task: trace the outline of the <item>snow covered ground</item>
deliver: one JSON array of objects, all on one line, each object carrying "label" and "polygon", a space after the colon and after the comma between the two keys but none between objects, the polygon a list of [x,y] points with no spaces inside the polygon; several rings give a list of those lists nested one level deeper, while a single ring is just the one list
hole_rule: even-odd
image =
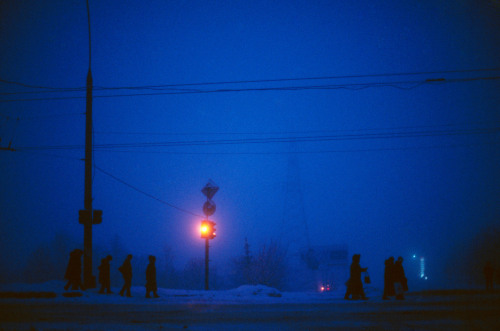
[{"label": "snow covered ground", "polygon": [[132,298],[123,297],[117,294],[119,288],[113,287],[114,294],[100,295],[96,289],[86,291],[79,297],[64,297],[64,282],[53,281],[40,284],[10,284],[0,286],[0,293],[54,292],[55,298],[28,299],[0,298],[0,330],[260,330],[361,330],[500,330],[500,293],[487,294],[480,291],[433,295],[418,293],[409,293],[404,301],[382,301],[380,288],[365,287],[369,301],[345,301],[341,291],[324,293],[312,292],[283,292],[264,286],[246,286],[224,291],[200,291],[159,289],[160,298],[146,299],[144,287],[132,287]]},{"label": "snow covered ground", "polygon": [[[133,286],[131,290],[132,298],[123,297],[118,294],[120,287],[112,287],[113,294],[99,294],[98,289],[94,289],[82,292],[83,297],[64,297],[63,293],[67,292],[64,288],[65,283],[61,281],[51,281],[46,283],[32,284],[13,283],[13,284],[0,285],[0,292],[54,292],[57,296],[52,299],[36,299],[39,300],[48,300],[59,302],[99,303],[128,304],[132,304],[153,302],[157,304],[164,303],[185,303],[208,304],[216,303],[219,304],[234,304],[243,303],[247,304],[266,303],[305,303],[309,302],[314,303],[337,301],[343,299],[344,292],[327,292],[323,293],[315,292],[280,292],[279,290],[262,285],[245,285],[231,290],[213,291],[168,289],[158,288],[159,299],[145,299],[145,288],[141,286]],[[371,288],[367,288],[367,293],[377,293],[376,297],[380,297],[379,290]]]}]

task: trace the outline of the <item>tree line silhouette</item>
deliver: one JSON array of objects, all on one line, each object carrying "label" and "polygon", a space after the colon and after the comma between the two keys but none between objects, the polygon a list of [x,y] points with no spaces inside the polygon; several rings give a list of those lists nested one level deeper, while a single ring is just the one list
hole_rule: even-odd
[{"label": "tree line silhouette", "polygon": [[[229,289],[245,284],[261,284],[280,289],[289,289],[289,257],[286,250],[275,241],[262,245],[256,250],[251,252],[249,243],[245,240],[244,246],[240,253],[233,257],[223,272],[214,263],[211,267],[210,282],[212,289]],[[2,262],[2,272],[0,276],[0,283],[16,282],[39,283],[54,280],[63,280],[70,252],[79,246],[74,244],[79,242],[67,234],[61,232],[56,234],[52,240],[38,245],[29,256],[24,266],[21,260],[16,264]],[[494,270],[498,271],[497,258],[500,254],[500,226],[493,223],[468,242],[462,242],[443,266],[436,272],[446,276],[450,284],[459,283],[466,285],[484,285],[483,267],[487,261],[492,261]],[[155,252],[158,286],[165,288],[202,290],[204,282],[204,261],[202,257],[189,259],[182,268],[177,268],[174,263],[175,257],[172,247],[165,245],[159,252]],[[148,263],[148,255],[135,254],[126,247],[119,236],[114,236],[108,248],[95,245],[93,253],[97,271],[97,263],[110,254],[113,258],[110,269],[111,287],[123,286],[123,278],[118,269],[129,253],[133,255],[132,267],[134,271],[132,286],[143,286],[146,282],[145,273]],[[500,284],[500,272],[494,272],[494,284]]]},{"label": "tree line silhouette", "polygon": [[[228,269],[222,274],[216,264],[211,265],[210,282],[212,289],[227,289],[246,284],[262,284],[281,289],[286,286],[287,270],[286,251],[274,241],[269,244],[263,244],[254,256],[248,249],[248,242],[244,253],[231,259]],[[22,271],[16,271],[18,274],[15,280],[31,283],[38,283],[55,280],[63,280],[67,268],[69,255],[75,248],[75,242],[79,242],[64,233],[57,233],[50,242],[43,243],[36,247],[27,259],[26,265]],[[181,269],[174,266],[175,258],[172,247],[165,245],[160,252],[155,252],[158,287],[177,289],[203,290],[204,286],[204,261],[203,257],[189,259]],[[131,263],[133,271],[132,286],[144,286],[146,279],[145,271],[149,262],[149,255],[135,254],[125,246],[119,236],[115,236],[108,247],[102,247],[96,244],[93,252],[96,274],[99,269],[99,263],[108,256],[113,257],[109,262],[109,276],[112,287],[121,287],[123,283],[123,278],[119,268],[129,254],[134,254]]]}]

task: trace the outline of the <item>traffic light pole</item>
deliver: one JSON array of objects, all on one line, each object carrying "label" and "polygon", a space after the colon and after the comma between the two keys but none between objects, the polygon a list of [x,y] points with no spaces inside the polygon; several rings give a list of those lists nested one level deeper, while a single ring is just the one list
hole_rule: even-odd
[{"label": "traffic light pole", "polygon": [[210,180],[201,191],[207,198],[207,200],[203,206],[203,211],[206,217],[206,220],[203,220],[201,226],[201,237],[205,239],[205,290],[209,290],[209,240],[215,238],[215,228],[216,222],[209,221],[208,217],[214,214],[216,208],[215,204],[211,199],[220,188],[212,181]]},{"label": "traffic light pole", "polygon": [[209,240],[207,237],[205,240],[205,290],[209,290]]}]

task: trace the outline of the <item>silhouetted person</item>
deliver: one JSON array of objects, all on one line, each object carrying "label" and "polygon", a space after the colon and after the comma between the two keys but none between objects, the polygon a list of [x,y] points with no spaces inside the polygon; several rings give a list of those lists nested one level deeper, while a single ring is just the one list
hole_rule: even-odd
[{"label": "silhouetted person", "polygon": [[120,266],[118,270],[120,271],[122,275],[124,280],[124,284],[121,290],[120,291],[120,295],[124,296],[123,295],[126,290],[126,295],[127,297],[131,297],[131,291],[130,293],[132,278],[132,268],[131,263],[132,255],[128,255],[124,262],[123,262],[122,266]]},{"label": "silhouetted person", "polygon": [[104,294],[106,290],[107,295],[112,293],[110,286],[110,262],[112,258],[109,254],[107,257],[101,260],[101,265],[98,267],[99,271],[99,283],[101,284],[101,288],[99,292],[99,293]]},{"label": "silhouetted person", "polygon": [[156,271],[155,262],[155,256],[150,255],[149,258],[149,263],[146,270],[146,298],[150,298],[150,292],[153,292],[154,297],[157,298],[159,297],[157,293]]},{"label": "silhouetted person", "polygon": [[81,275],[82,269],[81,262],[81,258],[83,254],[83,251],[79,249],[76,249],[71,252],[65,275],[65,277],[68,281],[64,288],[66,291],[71,287],[72,290],[84,289],[82,285]]},{"label": "silhouetted person", "polygon": [[494,269],[490,261],[487,261],[483,269],[483,271],[485,279],[486,290],[488,291],[492,291],[493,289],[493,281]]},{"label": "silhouetted person", "polygon": [[390,297],[395,296],[394,279],[394,257],[390,257],[385,261],[384,278],[384,283],[383,300],[388,300],[389,298]]},{"label": "silhouetted person", "polygon": [[403,259],[402,257],[398,257],[398,258],[394,265],[394,284],[396,295],[396,299],[401,300],[405,299],[404,298],[404,291],[408,291],[407,281],[402,264],[403,263]]},{"label": "silhouetted person", "polygon": [[350,277],[348,281],[347,290],[344,298],[349,300],[349,296],[352,295],[352,299],[355,300],[361,299],[365,300],[367,299],[364,292],[361,277],[361,272],[366,272],[368,268],[362,268],[360,265],[360,254],[355,254],[352,258],[352,262],[350,268]]}]

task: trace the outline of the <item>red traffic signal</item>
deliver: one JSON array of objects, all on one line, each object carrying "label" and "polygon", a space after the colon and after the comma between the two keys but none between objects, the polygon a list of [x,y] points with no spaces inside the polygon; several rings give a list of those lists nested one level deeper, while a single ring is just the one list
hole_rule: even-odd
[{"label": "red traffic signal", "polygon": [[216,236],[216,231],[215,227],[216,223],[211,221],[205,220],[204,219],[201,223],[200,231],[201,233],[201,238],[206,239],[214,239]]}]

